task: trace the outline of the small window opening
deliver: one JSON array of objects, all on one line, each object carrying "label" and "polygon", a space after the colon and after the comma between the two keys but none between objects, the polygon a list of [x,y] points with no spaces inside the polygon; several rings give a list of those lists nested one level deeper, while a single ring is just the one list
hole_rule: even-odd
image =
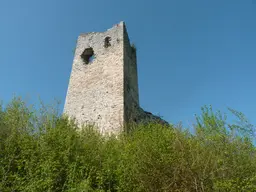
[{"label": "small window opening", "polygon": [[104,47],[107,48],[111,46],[110,40],[111,42],[111,37],[106,37],[104,41]]},{"label": "small window opening", "polygon": [[82,58],[85,64],[89,64],[90,63],[94,60],[95,56],[94,53],[93,48],[86,48],[82,54],[81,53],[81,58]]}]

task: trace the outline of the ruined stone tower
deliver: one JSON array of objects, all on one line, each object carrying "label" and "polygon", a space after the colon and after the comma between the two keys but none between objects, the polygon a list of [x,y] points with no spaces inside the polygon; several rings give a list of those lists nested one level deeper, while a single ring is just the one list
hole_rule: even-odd
[{"label": "ruined stone tower", "polygon": [[128,34],[124,22],[121,22],[105,32],[95,32],[82,34],[78,37],[69,84],[64,109],[64,113],[71,117],[75,117],[79,124],[95,124],[95,126],[99,128],[102,133],[112,133],[117,134],[122,131],[124,131],[125,123],[130,121],[137,122],[141,121],[143,119],[160,119],[151,114],[142,110],[139,106],[138,84],[136,54],[136,49],[130,45]]}]

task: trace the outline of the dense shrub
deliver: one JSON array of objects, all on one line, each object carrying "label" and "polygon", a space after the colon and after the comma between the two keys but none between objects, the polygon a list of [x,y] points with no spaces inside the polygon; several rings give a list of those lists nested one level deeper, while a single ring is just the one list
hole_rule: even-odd
[{"label": "dense shrub", "polygon": [[174,126],[164,127],[158,124],[137,125],[133,132],[115,137],[102,137],[92,126],[86,126],[79,130],[73,120],[69,121],[67,117],[60,116],[55,109],[44,107],[36,111],[21,100],[16,97],[9,105],[0,108],[0,191],[6,192],[17,191],[27,192],[60,191],[76,192],[91,191],[150,191],[154,192],[163,191],[201,192],[206,191],[256,191],[256,166],[255,147],[253,143],[253,128],[241,113],[231,110],[242,121],[235,125],[231,125],[226,122],[226,117],[219,113],[213,113],[211,107],[202,107],[202,116],[197,116],[197,123],[191,131]]}]

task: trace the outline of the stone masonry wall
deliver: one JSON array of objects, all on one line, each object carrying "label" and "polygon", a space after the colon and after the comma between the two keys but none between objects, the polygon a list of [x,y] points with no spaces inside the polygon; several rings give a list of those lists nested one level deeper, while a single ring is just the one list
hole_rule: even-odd
[{"label": "stone masonry wall", "polygon": [[[121,22],[120,24],[103,33],[89,33],[80,35],[78,39],[70,79],[64,110],[64,113],[72,117],[75,117],[78,123],[95,123],[100,129],[102,133],[110,132],[115,133],[119,132],[123,124],[124,108],[123,64],[123,27]],[[94,52],[95,58],[89,64],[85,64],[80,56],[85,49],[91,47],[92,47]],[[109,47],[104,47],[104,41],[107,36],[111,38]]]},{"label": "stone masonry wall", "polygon": [[[64,109],[64,113],[71,117],[75,117],[79,125],[84,124],[95,124],[103,134],[110,133],[117,134],[125,130],[125,124],[131,122],[144,122],[155,121],[166,124],[164,120],[140,108],[139,103],[138,78],[137,71],[137,65],[136,50],[131,47],[124,22],[121,22],[105,32],[89,33],[83,34],[78,37],[68,89]],[[93,53],[95,54],[88,60],[88,53]]]},{"label": "stone masonry wall", "polygon": [[137,121],[136,112],[137,112],[137,108],[139,105],[139,94],[138,85],[137,64],[136,51],[135,49],[131,47],[127,31],[125,27],[124,28],[124,90],[125,120],[127,122],[132,121],[136,122]]}]

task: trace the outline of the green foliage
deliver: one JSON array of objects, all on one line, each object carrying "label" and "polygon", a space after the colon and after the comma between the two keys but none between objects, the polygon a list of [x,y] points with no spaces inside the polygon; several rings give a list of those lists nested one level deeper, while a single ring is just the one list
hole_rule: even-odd
[{"label": "green foliage", "polygon": [[191,192],[224,191],[256,191],[256,166],[255,147],[253,143],[253,127],[242,114],[230,109],[241,121],[237,124],[227,124],[226,116],[218,112],[214,114],[211,107],[203,107],[201,115],[196,117],[197,123],[194,127],[194,134],[175,126],[164,127],[158,124],[137,125],[132,132],[121,135],[117,138],[113,136],[106,137],[102,136],[91,126],[85,126],[79,130],[73,119],[68,121],[68,117],[58,115],[57,111],[53,108],[42,105],[41,109],[37,111],[18,98],[16,98],[5,107],[0,106],[0,190],[5,192],[18,191],[26,192],[61,191],[73,192],[104,191],[135,191],[139,192],[150,191],[154,192],[161,191]]},{"label": "green foliage", "polygon": [[131,45],[131,49],[133,53],[136,53],[137,49],[136,45],[133,43]]}]

